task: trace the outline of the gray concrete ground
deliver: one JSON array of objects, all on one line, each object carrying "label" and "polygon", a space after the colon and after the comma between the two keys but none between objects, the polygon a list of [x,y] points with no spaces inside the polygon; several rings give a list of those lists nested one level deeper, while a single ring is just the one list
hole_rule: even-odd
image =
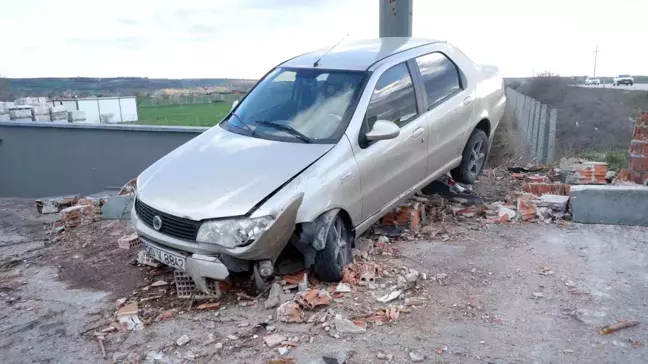
[{"label": "gray concrete ground", "polygon": [[[410,352],[419,351],[426,363],[648,363],[648,351],[643,345],[648,339],[648,228],[572,224],[565,226],[529,224],[484,225],[468,220],[447,227],[450,240],[426,240],[396,243],[401,250],[393,256],[377,256],[375,261],[384,267],[408,266],[428,275],[411,294],[425,298],[423,305],[402,313],[396,322],[368,329],[364,334],[339,334],[339,338],[331,337],[319,325],[270,322],[282,336],[300,338],[299,346],[286,355],[296,358],[296,363],[322,363],[322,354],[347,354],[349,363],[383,363],[392,355],[391,363],[411,363]],[[61,279],[65,265],[52,264],[49,258],[63,248],[54,243],[45,245],[43,223],[34,217],[30,203],[0,200],[0,363],[53,362],[57,363],[108,362],[113,358],[129,357],[134,362],[267,363],[270,358],[279,358],[278,350],[262,347],[263,328],[244,341],[243,336],[255,323],[267,321],[276,311],[263,309],[263,301],[245,308],[235,302],[226,303],[219,313],[191,311],[180,305],[172,319],[147,325],[143,330],[109,335],[104,343],[108,360],[102,358],[99,344],[89,333],[107,326],[114,311],[115,287],[108,291],[79,287],[74,278]],[[347,315],[381,305],[372,298],[373,290],[360,288],[328,306],[333,310]],[[640,320],[640,325],[603,336],[598,334],[598,327],[620,320]],[[180,347],[174,342],[185,333],[192,341]],[[114,259],[113,265],[128,272],[128,262]],[[94,242],[78,247],[78,259]],[[394,280],[388,276],[377,281],[378,285]],[[22,257],[19,261],[7,259],[13,256]]]}]

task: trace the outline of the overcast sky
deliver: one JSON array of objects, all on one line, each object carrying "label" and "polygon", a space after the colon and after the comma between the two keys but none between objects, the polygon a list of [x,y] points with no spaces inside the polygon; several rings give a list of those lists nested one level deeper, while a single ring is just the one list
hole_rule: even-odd
[{"label": "overcast sky", "polygon": [[[114,0],[106,1],[82,0],[2,0],[0,7],[0,74],[10,77],[138,76],[156,78],[258,78],[276,64],[295,55],[334,44],[348,33],[352,39],[370,38],[378,36],[378,0]],[[564,75],[591,75],[593,68],[593,49],[600,46],[597,75],[648,74],[648,49],[645,45],[648,29],[642,22],[648,11],[648,0],[414,0],[413,36],[445,40],[459,47],[476,62],[498,65],[505,76],[524,76],[547,70]]]}]

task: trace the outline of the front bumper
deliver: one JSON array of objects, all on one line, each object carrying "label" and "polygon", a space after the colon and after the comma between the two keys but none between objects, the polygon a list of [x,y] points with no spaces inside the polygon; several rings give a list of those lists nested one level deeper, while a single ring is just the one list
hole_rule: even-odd
[{"label": "front bumper", "polygon": [[289,240],[294,230],[297,211],[303,199],[303,194],[299,194],[287,201],[287,205],[271,214],[276,217],[273,222],[261,236],[249,245],[235,248],[226,248],[217,244],[201,243],[179,239],[159,232],[145,224],[138,216],[134,206],[131,212],[131,223],[144,243],[150,244],[159,249],[182,256],[187,260],[186,269],[187,274],[191,276],[199,287],[207,287],[204,278],[219,280],[226,279],[229,275],[226,263],[233,259],[224,259],[231,257],[238,261],[257,261],[266,260],[275,261]]}]

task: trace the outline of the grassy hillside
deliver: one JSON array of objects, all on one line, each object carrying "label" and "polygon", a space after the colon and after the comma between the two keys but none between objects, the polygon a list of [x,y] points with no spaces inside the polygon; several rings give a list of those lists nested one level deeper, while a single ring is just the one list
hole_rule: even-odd
[{"label": "grassy hillside", "polygon": [[648,111],[648,92],[616,89],[573,87],[565,79],[557,77],[539,77],[534,79],[527,79],[518,87],[518,91],[531,97],[557,110],[557,156],[568,155],[576,155],[593,152],[627,151],[630,143],[633,124],[636,117],[643,111]]}]

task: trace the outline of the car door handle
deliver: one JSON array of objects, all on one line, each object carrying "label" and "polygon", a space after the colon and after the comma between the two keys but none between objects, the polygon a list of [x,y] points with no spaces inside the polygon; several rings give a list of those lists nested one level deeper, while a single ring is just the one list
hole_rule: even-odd
[{"label": "car door handle", "polygon": [[343,182],[344,182],[351,178],[352,176],[352,172],[349,172],[344,175],[340,177],[340,181]]},{"label": "car door handle", "polygon": [[464,106],[468,106],[472,101],[472,97],[468,96],[469,97],[464,98],[463,103]]},{"label": "car door handle", "polygon": [[423,134],[424,130],[423,128],[416,128],[418,129],[414,130],[413,134],[412,134],[414,138],[418,138],[419,137]]}]

